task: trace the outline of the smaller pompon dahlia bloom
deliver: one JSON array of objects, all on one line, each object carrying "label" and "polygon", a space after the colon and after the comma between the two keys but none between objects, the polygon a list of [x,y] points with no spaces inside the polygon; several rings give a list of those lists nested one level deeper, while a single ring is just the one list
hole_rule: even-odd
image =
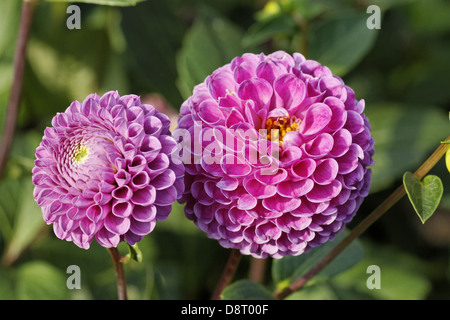
[{"label": "smaller pompon dahlia bloom", "polygon": [[121,240],[133,245],[153,230],[157,220],[165,220],[171,211],[173,202],[182,194],[184,187],[183,179],[184,167],[173,162],[170,155],[176,144],[169,131],[170,121],[167,116],[156,110],[152,105],[141,104],[139,96],[133,95],[120,96],[115,90],[100,96],[96,94],[88,95],[83,102],[75,101],[62,113],[58,113],[52,120],[52,126],[45,129],[42,141],[36,150],[35,166],[32,171],[32,180],[35,186],[34,191],[35,200],[42,209],[43,217],[47,224],[52,224],[55,235],[59,238],[74,242],[79,247],[88,249],[94,237],[102,247],[116,247]]},{"label": "smaller pompon dahlia bloom", "polygon": [[353,217],[369,191],[374,144],[368,119],[364,114],[364,100],[357,101],[354,91],[326,67],[297,53],[290,55],[282,51],[269,54],[246,54],[217,69],[193,90],[193,94],[182,105],[174,138],[185,143],[180,144],[179,155],[185,163],[185,191],[180,201],[185,204],[185,215],[211,238],[218,240],[223,247],[238,249],[243,253],[259,258],[271,257],[278,258],[288,255],[298,255],[334,238]]}]

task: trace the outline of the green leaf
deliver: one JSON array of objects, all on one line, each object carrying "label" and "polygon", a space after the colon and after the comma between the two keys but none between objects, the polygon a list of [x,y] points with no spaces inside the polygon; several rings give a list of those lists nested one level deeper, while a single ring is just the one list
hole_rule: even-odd
[{"label": "green leaf", "polygon": [[377,29],[368,29],[366,25],[367,15],[357,15],[355,16],[349,16],[330,19],[313,26],[310,33],[309,54],[308,58],[316,60],[330,68],[335,75],[343,76],[348,72],[368,53],[375,42],[378,33]]},{"label": "green leaf", "polygon": [[122,258],[122,262],[124,263],[128,263],[132,260],[134,260],[138,262],[142,262],[142,258],[143,258],[141,250],[139,248],[137,243],[133,245],[129,245],[127,242],[127,246],[129,250],[129,253]]},{"label": "green leaf", "polygon": [[30,180],[21,182],[18,189],[15,189],[19,194],[14,213],[14,221],[12,235],[5,252],[3,259],[6,264],[10,264],[16,260],[22,253],[36,238],[41,230],[46,226],[42,217],[42,212],[40,208],[36,203],[33,196],[33,185]]},{"label": "green leaf", "polygon": [[69,291],[66,284],[66,279],[64,275],[60,270],[45,262],[41,261],[35,261],[22,264],[18,270],[16,290],[17,298],[21,300],[58,300],[67,298]]},{"label": "green leaf", "polygon": [[[345,230],[337,235],[336,235],[335,239],[312,249],[308,252],[297,256],[289,256],[273,261],[272,270],[272,277],[276,284],[278,290],[280,290],[287,286],[293,281],[306,273],[337,245],[349,232]],[[336,275],[352,267],[363,258],[364,252],[363,248],[359,241],[355,240],[350,245],[316,276],[315,280],[325,279]]]},{"label": "green leaf", "polygon": [[239,28],[229,21],[208,11],[198,18],[186,35],[183,42],[183,46],[177,57],[177,66],[179,77],[177,83],[178,87],[184,98],[189,97],[192,93],[193,87],[204,81],[206,77],[210,74],[217,68],[231,62],[233,58],[243,53],[244,49],[241,46],[242,32]]},{"label": "green leaf", "polygon": [[[146,0],[78,0],[75,2],[83,3],[95,4],[99,5],[118,6],[135,6],[136,4]],[[47,0],[45,1],[52,2],[65,2],[70,3],[74,2],[73,0]]]},{"label": "green leaf", "polygon": [[443,193],[443,185],[441,180],[438,176],[432,175],[427,175],[421,182],[417,176],[410,172],[406,172],[403,177],[403,183],[409,199],[419,217],[423,223],[433,215],[439,204]]},{"label": "green leaf", "polygon": [[287,14],[278,14],[270,17],[261,21],[257,22],[249,28],[247,32],[242,39],[242,43],[244,47],[248,47],[262,44],[263,43],[273,37],[278,35],[282,35],[291,36],[296,29],[296,24],[292,17]]},{"label": "green leaf", "polygon": [[226,288],[224,290],[221,296],[222,300],[273,300],[274,298],[270,292],[264,287],[260,284],[254,282],[246,279],[235,282]]},{"label": "green leaf", "polygon": [[371,192],[373,193],[391,186],[397,179],[401,179],[405,171],[417,168],[428,156],[432,152],[439,141],[445,139],[448,135],[449,124],[441,108],[430,105],[407,105],[392,103],[381,103],[379,104],[367,104],[365,113],[368,118],[372,128],[372,133],[375,143],[375,153],[373,157],[375,164],[372,168],[372,173]]}]

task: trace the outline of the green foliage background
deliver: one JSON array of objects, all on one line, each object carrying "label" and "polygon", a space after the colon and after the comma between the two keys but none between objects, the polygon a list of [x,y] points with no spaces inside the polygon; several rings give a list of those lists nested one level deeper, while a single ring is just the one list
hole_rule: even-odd
[{"label": "green foliage background", "polygon": [[[95,243],[86,251],[55,237],[51,227],[46,225],[32,195],[31,171],[36,147],[55,112],[63,112],[72,100],[82,100],[90,93],[118,90],[120,94],[135,93],[175,117],[180,105],[190,94],[194,85],[202,81],[210,72],[244,52],[298,51],[328,66],[355,90],[358,99],[363,98],[376,142],[371,193],[348,228],[361,220],[401,182],[404,171],[414,171],[449,133],[448,112],[450,104],[450,2],[443,0],[289,0],[271,1],[253,0],[148,0],[129,7],[104,6],[77,2],[81,10],[81,30],[67,30],[67,2],[39,2],[37,8],[28,49],[23,96],[12,152],[0,184],[0,299],[116,299],[114,271],[107,251]],[[437,212],[423,226],[406,197],[365,233],[336,269],[327,271],[289,299],[450,299],[450,176],[442,162],[430,172],[443,178],[444,194]],[[159,222],[155,230],[140,243],[143,263],[131,262],[125,266],[130,299],[208,299],[228,257],[228,252],[198,230],[184,217],[182,205],[175,204],[167,221]],[[12,68],[20,14],[21,0],[1,0],[0,5],[0,131],[3,127],[12,78]],[[291,278],[297,276],[310,257],[267,262],[263,285],[270,291],[283,286]],[[228,292],[230,298],[246,298],[254,290],[264,297],[259,286],[244,280],[235,284]],[[381,30],[370,30],[366,27],[367,7],[372,4],[379,5],[382,11]],[[81,290],[67,290],[67,267],[74,264],[81,268]],[[381,270],[381,289],[369,290],[366,285],[368,265],[377,264]],[[244,256],[235,279],[246,279],[252,260]]]}]

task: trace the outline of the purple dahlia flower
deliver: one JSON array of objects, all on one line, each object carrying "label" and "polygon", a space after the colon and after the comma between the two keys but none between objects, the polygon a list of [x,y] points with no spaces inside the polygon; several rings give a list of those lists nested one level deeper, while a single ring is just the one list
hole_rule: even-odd
[{"label": "purple dahlia flower", "polygon": [[243,253],[263,258],[269,256],[277,258],[287,255],[298,255],[333,238],[355,214],[369,189],[374,144],[368,120],[363,113],[364,100],[356,101],[354,91],[327,68],[297,53],[292,55],[279,51],[268,55],[245,54],[213,72],[205,81],[194,88],[193,95],[183,103],[174,137],[184,143],[180,144],[178,154],[185,163],[185,191],[180,201],[185,204],[185,214],[196,226],[225,247],[238,249]]},{"label": "purple dahlia flower", "polygon": [[33,171],[34,195],[37,202],[42,208],[44,220],[52,225],[57,238],[73,241],[77,246],[88,249],[94,237],[103,247],[115,247],[121,241],[125,240],[132,246],[152,231],[157,220],[166,219],[171,210],[172,203],[181,195],[184,187],[183,179],[184,169],[182,165],[173,163],[170,155],[176,144],[169,131],[170,119],[149,105],[141,104],[139,97],[134,95],[119,96],[118,92],[109,92],[101,97],[96,94],[91,94],[81,103],[75,100],[64,113],[59,113],[52,119],[52,127],[46,128],[42,142],[36,149],[36,159]]}]

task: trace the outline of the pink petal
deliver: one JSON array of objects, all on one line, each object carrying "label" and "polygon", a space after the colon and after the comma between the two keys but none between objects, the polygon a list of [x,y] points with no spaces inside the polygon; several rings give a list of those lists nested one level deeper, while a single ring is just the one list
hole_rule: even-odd
[{"label": "pink petal", "polygon": [[314,184],[314,182],[310,179],[304,179],[306,180],[294,181],[284,181],[279,184],[278,183],[277,189],[279,194],[283,196],[293,198],[297,198],[308,193],[313,188]]},{"label": "pink petal", "polygon": [[322,130],[328,125],[330,121],[332,116],[332,112],[330,108],[326,104],[322,103],[316,103],[312,105],[306,112],[305,118],[303,120],[300,124],[299,131],[304,135],[313,135],[318,133]]},{"label": "pink petal", "polygon": [[238,90],[238,95],[241,99],[246,100],[250,99],[256,103],[257,107],[256,111],[267,108],[269,104],[272,97],[273,91],[272,86],[266,80],[259,78],[252,78],[254,79],[247,80],[241,83]]},{"label": "pink petal", "polygon": [[289,109],[294,108],[300,105],[304,98],[306,93],[306,87],[304,83],[297,77],[293,74],[287,73],[277,78],[274,83],[274,87],[275,91],[283,101],[283,105],[285,109]]},{"label": "pink petal", "polygon": [[269,198],[267,198],[263,199],[262,203],[264,207],[268,210],[274,211],[279,213],[288,212],[297,208],[301,204],[301,200],[298,198],[290,198],[284,197],[278,194],[275,194],[275,195]]}]

